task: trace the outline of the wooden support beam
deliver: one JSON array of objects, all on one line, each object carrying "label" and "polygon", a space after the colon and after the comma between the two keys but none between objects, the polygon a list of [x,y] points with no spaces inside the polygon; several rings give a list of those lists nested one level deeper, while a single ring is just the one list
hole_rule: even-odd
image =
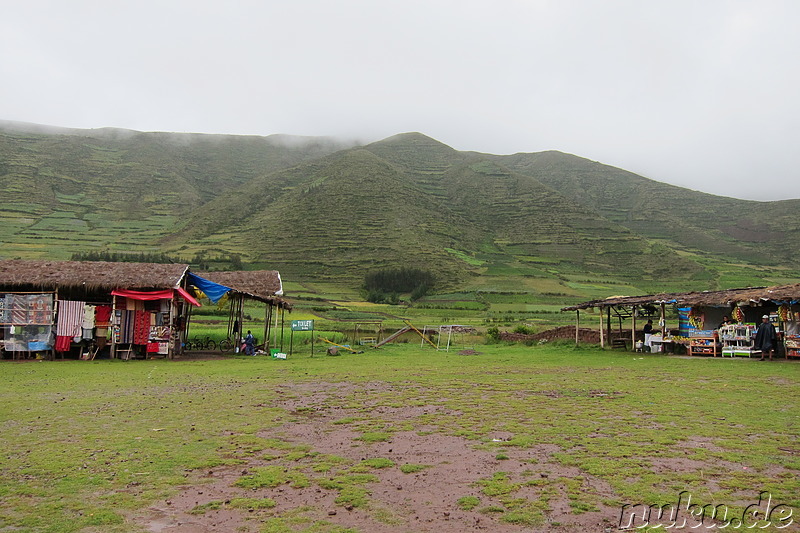
[{"label": "wooden support beam", "polygon": [[600,306],[599,310],[600,310],[599,314],[600,320],[600,340],[601,348],[605,348],[605,336],[604,313],[604,308]]}]

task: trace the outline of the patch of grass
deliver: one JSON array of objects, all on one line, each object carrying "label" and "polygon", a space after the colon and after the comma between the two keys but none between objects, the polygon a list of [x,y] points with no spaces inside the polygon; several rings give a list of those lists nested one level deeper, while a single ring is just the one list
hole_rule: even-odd
[{"label": "patch of grass", "polygon": [[309,486],[310,482],[307,476],[298,470],[285,468],[279,465],[255,468],[252,473],[244,476],[235,482],[235,485],[246,489],[273,488],[285,484],[289,484],[295,488],[301,488]]},{"label": "patch of grass", "polygon": [[356,438],[356,440],[360,440],[368,443],[385,442],[390,440],[392,434],[385,432],[364,432],[361,436]]},{"label": "patch of grass", "polygon": [[369,500],[369,491],[368,491],[362,487],[354,486],[348,486],[341,489],[334,503],[344,506],[361,507],[365,507]]},{"label": "patch of grass", "polygon": [[405,474],[409,474],[418,472],[430,467],[430,465],[416,464],[404,464],[400,466],[400,471]]},{"label": "patch of grass", "polygon": [[517,490],[521,487],[521,484],[512,482],[508,473],[504,472],[498,472],[488,479],[480,479],[475,483],[483,488],[481,490],[486,496],[500,496],[507,495]]},{"label": "patch of grass", "polygon": [[374,506],[371,506],[370,515],[377,521],[384,524],[390,525],[397,526],[403,523],[403,520],[394,514],[393,512],[386,508],[382,507],[372,508]]},{"label": "patch of grass", "polygon": [[469,511],[477,507],[480,503],[480,499],[475,496],[465,496],[457,499],[457,506],[461,509],[465,511]]},{"label": "patch of grass", "polygon": [[333,468],[348,464],[352,462],[351,460],[340,456],[324,454],[319,454],[314,456],[311,467],[314,472],[330,472]]},{"label": "patch of grass", "polygon": [[218,510],[223,507],[223,502],[216,500],[203,504],[197,505],[190,510],[189,513],[198,515],[200,514],[204,514],[209,511]]},{"label": "patch of grass", "polygon": [[394,461],[384,458],[374,458],[370,459],[366,459],[359,464],[372,469],[379,469],[392,467],[395,465]]}]

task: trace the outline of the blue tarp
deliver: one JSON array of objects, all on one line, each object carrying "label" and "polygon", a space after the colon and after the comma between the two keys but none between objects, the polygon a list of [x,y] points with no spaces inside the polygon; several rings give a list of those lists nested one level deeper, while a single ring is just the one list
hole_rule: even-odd
[{"label": "blue tarp", "polygon": [[233,289],[211,281],[192,273],[188,273],[188,282],[196,287],[206,295],[212,303],[216,303],[228,292]]}]

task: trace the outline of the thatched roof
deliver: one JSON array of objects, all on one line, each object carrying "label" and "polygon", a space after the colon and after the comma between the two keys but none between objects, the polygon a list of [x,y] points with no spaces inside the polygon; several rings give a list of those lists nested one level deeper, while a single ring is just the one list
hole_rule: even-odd
[{"label": "thatched roof", "polygon": [[695,307],[730,307],[740,303],[747,304],[761,304],[765,302],[784,303],[800,302],[800,284],[790,284],[781,286],[733,289],[718,291],[688,292],[682,293],[665,293],[650,295],[629,297],[627,296],[613,297],[602,300],[595,300],[563,308],[562,311],[571,311],[596,307],[646,305],[654,305],[664,303],[675,303],[681,305]]},{"label": "thatched roof", "polygon": [[291,308],[290,304],[281,298],[283,294],[282,280],[278,271],[265,271],[229,271],[196,273],[197,275],[210,281],[229,287],[235,291],[243,294],[248,297],[285,308]]},{"label": "thatched roof", "polygon": [[760,304],[765,302],[782,303],[791,303],[800,301],[800,283],[779,286],[724,290],[726,291],[714,291],[699,293],[691,293],[681,299],[681,303],[691,306],[732,306],[740,303],[747,304]]},{"label": "thatched roof", "polygon": [[171,289],[179,286],[189,267],[184,264],[129,263],[123,262],[12,260],[0,260],[0,288],[17,289],[29,287],[44,290],[83,288],[88,290],[103,289]]}]

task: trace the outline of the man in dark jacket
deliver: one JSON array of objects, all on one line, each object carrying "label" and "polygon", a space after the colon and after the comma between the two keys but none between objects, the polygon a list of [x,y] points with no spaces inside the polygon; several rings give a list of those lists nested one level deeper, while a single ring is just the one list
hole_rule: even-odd
[{"label": "man in dark jacket", "polygon": [[769,320],[769,315],[763,315],[762,322],[759,326],[756,333],[754,349],[762,351],[760,361],[764,361],[767,354],[769,355],[769,359],[772,360],[773,351],[776,347],[777,343],[777,337],[775,329]]},{"label": "man in dark jacket", "polygon": [[243,341],[245,346],[245,355],[255,355],[255,339],[250,330],[248,330],[246,335]]}]

